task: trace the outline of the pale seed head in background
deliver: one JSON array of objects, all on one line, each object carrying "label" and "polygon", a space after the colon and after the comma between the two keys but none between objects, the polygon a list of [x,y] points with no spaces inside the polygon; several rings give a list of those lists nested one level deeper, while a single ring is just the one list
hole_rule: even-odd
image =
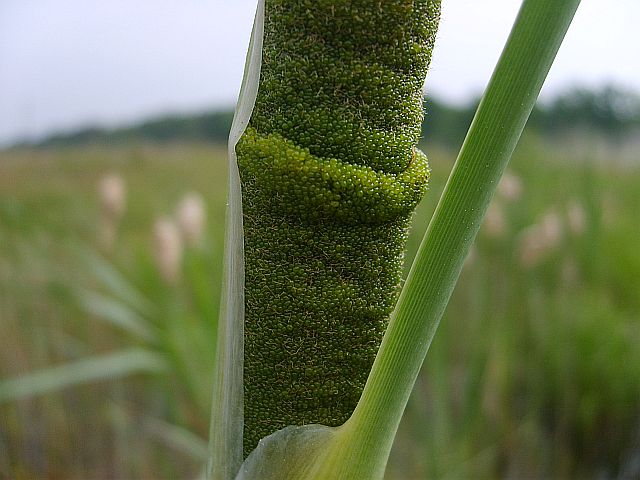
[{"label": "pale seed head in background", "polygon": [[539,225],[535,224],[523,230],[520,234],[518,253],[519,259],[522,266],[529,268],[536,266],[543,256],[544,250],[545,250],[542,236],[540,233]]},{"label": "pale seed head in background", "polygon": [[110,173],[105,175],[99,180],[98,191],[101,213],[99,232],[101,242],[107,250],[111,250],[115,242],[117,235],[118,227],[126,208],[126,186],[123,178],[119,175],[115,173]]},{"label": "pale seed head in background", "polygon": [[577,236],[585,232],[587,223],[586,214],[585,210],[582,204],[576,200],[572,200],[569,204],[566,210],[569,229],[571,233]]},{"label": "pale seed head in background", "polygon": [[509,172],[505,172],[497,187],[497,195],[501,198],[508,201],[513,201],[518,200],[521,196],[523,189],[522,183],[519,177],[514,174]]},{"label": "pale seed head in background", "polygon": [[544,239],[549,248],[556,248],[562,239],[563,233],[563,222],[559,214],[554,210],[547,212],[540,223]]},{"label": "pale seed head in background", "polygon": [[487,210],[483,225],[484,231],[488,237],[496,239],[504,236],[507,229],[507,224],[503,207],[501,203],[495,199],[494,199],[489,206]]},{"label": "pale seed head in background", "polygon": [[204,241],[204,236],[206,224],[206,209],[204,200],[200,194],[196,192],[189,192],[183,197],[178,205],[176,212],[176,218],[183,238],[186,244],[191,247],[201,247]]},{"label": "pale seed head in background", "polygon": [[165,217],[161,217],[154,223],[154,252],[155,258],[159,272],[164,281],[170,284],[174,284],[179,280],[182,263],[183,246],[180,233],[176,224],[171,218]]},{"label": "pale seed head in background", "polygon": [[519,256],[521,264],[525,267],[530,268],[536,266],[557,248],[562,240],[563,236],[563,223],[560,217],[556,211],[552,210],[544,215],[540,222],[529,227],[520,234],[519,249]]},{"label": "pale seed head in background", "polygon": [[99,193],[102,211],[103,215],[117,221],[121,219],[126,207],[126,187],[123,179],[119,174],[111,173],[101,177],[99,185]]}]

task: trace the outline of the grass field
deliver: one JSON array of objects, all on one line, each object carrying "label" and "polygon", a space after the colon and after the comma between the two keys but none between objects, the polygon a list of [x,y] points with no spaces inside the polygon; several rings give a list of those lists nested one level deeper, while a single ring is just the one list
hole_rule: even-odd
[{"label": "grass field", "polygon": [[[201,473],[206,445],[223,248],[226,169],[224,148],[207,145],[133,146],[1,152],[0,162],[0,478],[32,479],[195,478]],[[637,478],[640,474],[640,190],[640,158],[620,157],[615,148],[566,142],[555,146],[531,137],[525,138],[491,208],[432,347],[401,427],[387,473],[390,479],[541,477],[568,478]],[[414,253],[455,158],[448,149],[426,148],[433,166],[432,187],[417,214],[408,257]],[[181,199],[191,191],[205,198],[207,221],[202,243],[180,241],[171,222]],[[99,199],[98,186],[105,175],[116,173],[126,186],[126,208],[122,216],[111,215]]]}]

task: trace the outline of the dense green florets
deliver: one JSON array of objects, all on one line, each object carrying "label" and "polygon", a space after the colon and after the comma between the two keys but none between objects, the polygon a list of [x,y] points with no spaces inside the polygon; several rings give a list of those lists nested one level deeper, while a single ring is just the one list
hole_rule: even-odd
[{"label": "dense green florets", "polygon": [[439,0],[267,0],[262,69],[258,96],[250,125],[236,148],[242,183],[245,239],[245,453],[250,452],[261,438],[287,425],[315,423],[338,426],[349,417],[359,398],[399,292],[402,259],[410,215],[427,188],[428,168],[425,156],[416,148],[422,120],[422,88],[432,49],[439,15]]},{"label": "dense green florets", "polygon": [[300,147],[278,134],[261,135],[249,127],[238,147],[239,165],[246,182],[252,181],[255,203],[267,205],[282,216],[313,223],[322,222],[340,222],[348,225],[385,223],[409,215],[423,196],[429,177],[429,170],[426,157],[421,151],[414,149],[413,158],[406,170],[397,174],[378,172],[367,166],[355,165],[332,158],[320,158],[311,154],[308,149]]},{"label": "dense green florets", "polygon": [[260,89],[251,124],[261,133],[277,133],[321,157],[331,157],[353,164],[365,165],[390,173],[402,172],[411,162],[413,148],[419,140],[423,115],[423,85],[433,45],[439,13],[439,1],[373,0],[267,0],[265,31]]}]

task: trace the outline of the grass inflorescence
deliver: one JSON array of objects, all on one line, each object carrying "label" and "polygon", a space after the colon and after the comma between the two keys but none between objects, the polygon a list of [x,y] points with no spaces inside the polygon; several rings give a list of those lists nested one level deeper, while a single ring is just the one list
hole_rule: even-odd
[{"label": "grass inflorescence", "polygon": [[245,245],[245,357],[244,375],[245,455],[254,449],[259,439],[288,425],[320,424],[338,426],[348,419],[358,401],[399,292],[404,247],[411,214],[426,190],[429,173],[426,156],[417,149],[423,116],[422,87],[431,56],[439,15],[439,1],[390,1],[373,7],[368,1],[299,2],[266,1],[264,43],[259,90],[250,124],[236,148],[242,184]]}]

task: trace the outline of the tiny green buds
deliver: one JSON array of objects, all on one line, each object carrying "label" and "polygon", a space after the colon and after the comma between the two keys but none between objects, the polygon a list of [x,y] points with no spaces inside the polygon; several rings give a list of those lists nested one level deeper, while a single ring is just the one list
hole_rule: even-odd
[{"label": "tiny green buds", "polygon": [[260,84],[252,118],[236,149],[242,185],[245,260],[244,441],[245,457],[260,439],[288,425],[322,424],[334,427],[345,422],[357,404],[399,292],[403,253],[411,213],[426,191],[429,171],[425,155],[416,148],[421,129],[424,78],[429,64],[439,17],[439,0],[388,0],[380,3],[369,0],[266,0]]}]

